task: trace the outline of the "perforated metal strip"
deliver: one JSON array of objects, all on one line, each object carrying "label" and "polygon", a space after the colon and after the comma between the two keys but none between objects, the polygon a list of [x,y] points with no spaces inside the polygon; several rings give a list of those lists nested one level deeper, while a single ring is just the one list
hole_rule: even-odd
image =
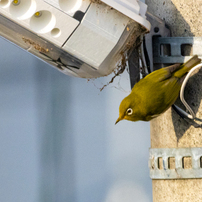
[{"label": "perforated metal strip", "polygon": [[[150,149],[149,165],[150,171],[150,175],[151,179],[179,179],[198,178],[202,178],[202,147],[197,147],[199,148],[168,148]],[[170,164],[172,162],[169,162],[172,158],[173,164],[171,168]],[[186,163],[185,159],[189,160]]]}]

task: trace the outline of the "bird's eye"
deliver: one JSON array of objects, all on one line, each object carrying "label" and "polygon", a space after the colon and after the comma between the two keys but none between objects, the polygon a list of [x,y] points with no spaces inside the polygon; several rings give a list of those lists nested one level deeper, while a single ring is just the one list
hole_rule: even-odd
[{"label": "bird's eye", "polygon": [[132,115],[133,111],[131,108],[128,108],[127,110],[127,114],[130,115]]}]

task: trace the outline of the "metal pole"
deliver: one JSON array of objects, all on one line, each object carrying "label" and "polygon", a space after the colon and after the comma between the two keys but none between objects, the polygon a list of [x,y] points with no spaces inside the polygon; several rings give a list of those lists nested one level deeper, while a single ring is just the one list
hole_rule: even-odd
[{"label": "metal pole", "polygon": [[[146,2],[148,6],[148,11],[166,21],[166,22],[170,27],[172,32],[172,36],[176,37],[193,36],[202,36],[202,28],[200,20],[202,16],[201,8],[202,4],[202,0],[185,1],[183,0],[168,0],[164,1],[158,0],[147,0]],[[192,147],[202,147],[202,128],[195,128],[181,118],[170,108],[168,111],[159,117],[151,121],[151,148],[169,148]],[[189,202],[202,201],[202,179],[175,179],[173,180],[152,180],[153,192],[153,202]],[[202,96],[202,70],[190,80],[187,89],[186,87],[187,100],[191,105],[199,118],[202,118],[202,104],[201,100]],[[192,166],[188,159],[187,166]],[[191,46],[190,49],[186,51],[190,54],[191,50]]]}]

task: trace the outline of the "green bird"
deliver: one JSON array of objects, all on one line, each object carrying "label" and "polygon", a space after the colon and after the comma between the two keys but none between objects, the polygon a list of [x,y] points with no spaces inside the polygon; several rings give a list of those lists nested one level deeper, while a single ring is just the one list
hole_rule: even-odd
[{"label": "green bird", "polygon": [[115,124],[124,119],[131,121],[136,121],[140,120],[145,121],[149,121],[163,113],[175,102],[178,97],[182,83],[188,71],[195,66],[201,62],[201,61],[196,54],[189,60],[185,63],[181,65],[182,64],[176,64],[154,71],[142,79],[134,85],[130,94],[122,100],[119,109],[119,117]]}]

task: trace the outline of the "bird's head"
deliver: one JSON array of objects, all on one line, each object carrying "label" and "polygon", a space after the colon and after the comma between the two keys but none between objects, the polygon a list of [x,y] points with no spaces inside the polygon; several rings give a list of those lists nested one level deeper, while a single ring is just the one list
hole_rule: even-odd
[{"label": "bird's head", "polygon": [[115,124],[116,124],[120,121],[125,119],[126,120],[133,121],[137,121],[141,119],[138,116],[137,111],[136,113],[137,106],[135,106],[135,103],[133,98],[131,103],[131,99],[130,95],[128,96],[122,100],[122,101],[119,108],[119,116]]}]

